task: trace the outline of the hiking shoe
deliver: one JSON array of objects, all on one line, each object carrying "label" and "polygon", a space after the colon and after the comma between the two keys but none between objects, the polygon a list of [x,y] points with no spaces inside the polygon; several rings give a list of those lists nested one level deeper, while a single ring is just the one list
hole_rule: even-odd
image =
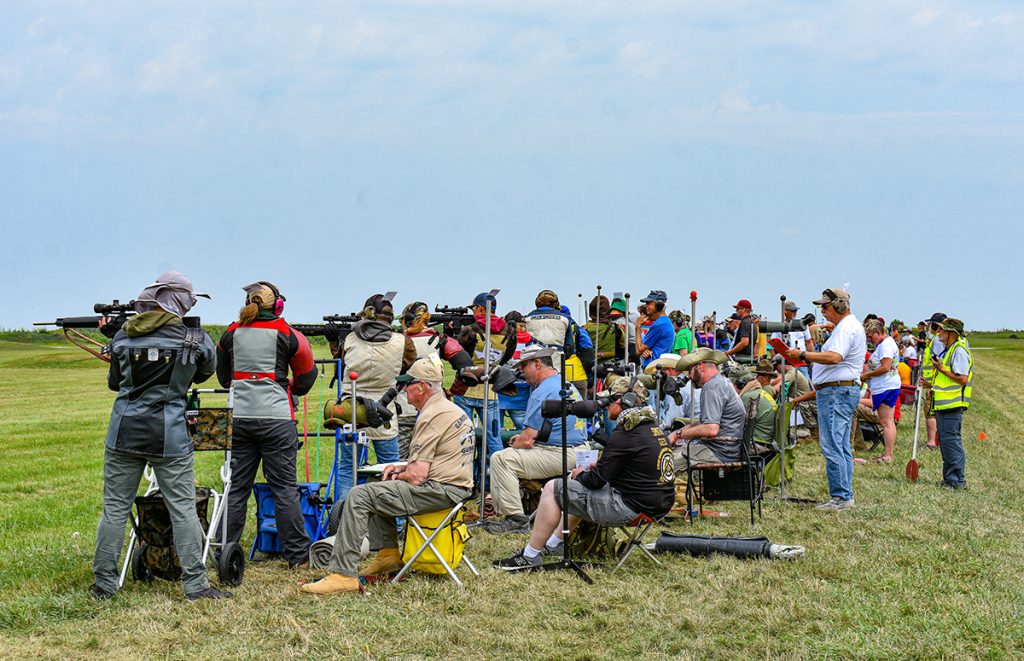
[{"label": "hiking shoe", "polygon": [[853,499],[848,500],[844,500],[837,497],[832,497],[828,500],[820,503],[815,508],[819,510],[834,511],[839,511],[853,508],[855,503]]},{"label": "hiking shoe", "polygon": [[528,517],[521,515],[511,515],[500,521],[489,521],[483,524],[483,529],[487,532],[493,534],[503,534],[507,533],[516,534],[528,534],[530,531],[530,523]]},{"label": "hiking shoe", "polygon": [[492,563],[494,567],[505,571],[516,571],[535,568],[541,566],[543,562],[540,555],[530,559],[525,556],[522,549],[508,558],[496,560]]},{"label": "hiking shoe", "polygon": [[227,599],[233,597],[233,593],[220,590],[211,586],[203,590],[186,594],[186,599],[191,603],[204,599]]},{"label": "hiking shoe", "polygon": [[946,490],[953,491],[964,491],[968,490],[968,485],[966,482],[958,483],[953,483],[942,481],[940,487]]},{"label": "hiking shoe", "polygon": [[404,565],[401,554],[397,548],[384,548],[379,550],[376,557],[365,569],[362,573],[365,575],[379,575],[395,573],[401,570]]},{"label": "hiking shoe", "polygon": [[95,601],[105,601],[110,600],[114,596],[114,592],[109,592],[101,588],[95,583],[88,588],[88,594],[91,599]]},{"label": "hiking shoe", "polygon": [[362,584],[358,578],[334,573],[331,573],[318,581],[305,584],[300,587],[302,592],[314,594],[326,594],[351,593],[359,594],[363,592]]}]

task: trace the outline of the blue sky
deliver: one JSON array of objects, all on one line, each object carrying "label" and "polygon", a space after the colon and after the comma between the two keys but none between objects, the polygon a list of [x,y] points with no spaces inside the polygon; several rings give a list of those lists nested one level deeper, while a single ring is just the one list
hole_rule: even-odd
[{"label": "blue sky", "polygon": [[163,269],[181,270],[215,297],[195,310],[209,322],[230,322],[242,301],[241,286],[258,278],[276,281],[288,297],[287,318],[310,323],[324,314],[356,310],[371,292],[396,289],[398,303],[465,304],[477,291],[500,287],[499,310],[529,310],[537,290],[552,287],[575,312],[578,292],[665,289],[672,307],[688,308],[687,292],[699,291],[698,313],[727,310],[741,296],[774,318],[780,293],[807,304],[825,287],[849,282],[855,311],[914,321],[938,310],[962,317],[969,328],[1024,327],[1016,293],[1024,186],[1024,5],[1010,2],[754,2],[398,1],[369,3],[265,2],[7,2],[0,4],[0,275],[8,286],[0,327],[15,328],[56,316],[86,314],[95,301],[132,298]]}]

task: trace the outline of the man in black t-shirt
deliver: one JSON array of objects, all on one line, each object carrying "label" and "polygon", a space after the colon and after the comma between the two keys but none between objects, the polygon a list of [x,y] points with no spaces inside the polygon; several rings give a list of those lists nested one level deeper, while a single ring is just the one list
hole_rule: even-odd
[{"label": "man in black t-shirt", "polygon": [[[600,458],[595,464],[573,468],[568,486],[568,508],[570,530],[582,519],[609,526],[621,526],[631,523],[641,513],[657,518],[664,516],[671,508],[675,497],[673,456],[665,432],[659,428],[655,411],[647,405],[648,393],[645,386],[623,376],[611,384],[608,390],[597,394],[612,400],[608,407],[608,414],[617,424]],[[511,571],[533,568],[542,564],[541,554],[544,550],[555,551],[562,542],[561,531],[563,486],[562,478],[550,480],[544,487],[529,541],[525,548],[508,558],[497,560],[493,563],[496,568]]]},{"label": "man in black t-shirt", "polygon": [[751,315],[751,302],[746,299],[740,299],[734,307],[735,311],[734,318],[738,317],[739,324],[736,330],[731,348],[725,353],[738,362],[747,363],[753,362],[756,340],[754,325],[754,319]]}]

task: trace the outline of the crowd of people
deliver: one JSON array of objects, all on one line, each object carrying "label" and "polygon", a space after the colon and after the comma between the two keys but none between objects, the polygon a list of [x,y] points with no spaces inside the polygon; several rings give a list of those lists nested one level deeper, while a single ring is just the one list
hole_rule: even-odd
[{"label": "crowd of people", "polygon": [[[810,314],[798,319],[799,305],[785,302],[783,331],[768,333],[748,298],[738,300],[730,317],[695,319],[669,306],[665,291],[653,290],[631,311],[625,298],[595,296],[582,326],[551,289],[538,292],[531,312],[501,311],[494,293],[476,295],[460,321],[434,324],[426,302],[410,302],[397,319],[390,295],[369,296],[351,329],[328,325],[324,333],[346,381],[356,372],[360,394],[374,400],[399,383],[402,394],[387,406],[398,423],[364,429],[383,468],[380,479],[353,487],[351,456],[339,460],[345,503],[327,575],[301,589],[316,594],[359,591],[359,574],[383,574],[402,567],[396,531],[397,517],[444,509],[476,496],[481,512],[494,511],[482,527],[493,534],[530,534],[525,547],[493,564],[507,571],[532,568],[565,544],[558,521],[566,510],[572,526],[581,519],[618,527],[643,516],[662,518],[673,508],[679,483],[693,463],[738,461],[746,424],[752,424],[752,439],[767,451],[791,440],[777,438],[777,419],[791,402],[793,438],[816,439],[824,456],[829,497],[818,509],[840,511],[854,507],[854,431],[861,416],[877,420],[884,440],[878,463],[893,462],[902,391],[907,387],[921,393],[930,446],[942,451],[944,488],[967,489],[960,425],[971,400],[973,360],[962,321],[937,313],[911,330],[872,314],[858,320],[844,288],[828,288],[813,302],[825,320]],[[228,535],[235,542],[243,535],[249,493],[260,463],[273,494],[284,558],[290,568],[307,568],[309,540],[303,528],[295,477],[297,441],[294,400],[310,391],[317,376],[308,339],[283,319],[285,296],[269,281],[248,284],[239,318],[215,344],[203,330],[186,328],[181,321],[200,295],[184,275],[168,271],[137,297],[137,313],[111,334],[109,387],[117,392],[106,441],[103,511],[98,529],[92,596],[107,599],[117,591],[117,565],[132,501],[146,463],[153,465],[170,514],[188,600],[232,596],[209,585],[202,563],[202,533],[192,501],[192,447],[185,424],[184,403],[188,388],[214,375],[234,398],[233,450]],[[593,419],[544,416],[543,403],[566,394],[570,402],[594,397],[604,406]],[[532,524],[519,494],[524,480],[545,483]],[[364,536],[377,554],[369,567],[358,570]],[[516,382],[491,387],[497,367],[513,370]],[[577,466],[576,457],[600,448],[599,458]],[[563,476],[563,436],[573,471]],[[506,443],[501,438],[506,419],[516,431]],[[791,475],[788,466],[780,466],[780,481]],[[477,464],[484,445],[488,464]]]}]

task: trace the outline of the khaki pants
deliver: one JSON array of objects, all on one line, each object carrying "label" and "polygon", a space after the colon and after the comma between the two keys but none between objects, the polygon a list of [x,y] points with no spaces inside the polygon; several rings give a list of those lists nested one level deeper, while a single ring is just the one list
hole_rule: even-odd
[{"label": "khaki pants", "polygon": [[[494,454],[490,462],[490,485],[492,501],[496,512],[501,516],[524,515],[519,488],[519,479],[543,479],[562,475],[562,454],[560,446],[536,445],[528,449],[508,448]],[[588,443],[568,448],[567,460],[570,470],[575,467],[575,454],[577,450],[587,450],[591,448]]]},{"label": "khaki pants", "polygon": [[[689,445],[689,462],[693,464],[712,463],[717,463],[722,461],[711,448],[698,442],[694,442]],[[673,451],[674,467],[676,472],[684,481],[688,467],[687,456],[687,446],[684,444]]]}]

